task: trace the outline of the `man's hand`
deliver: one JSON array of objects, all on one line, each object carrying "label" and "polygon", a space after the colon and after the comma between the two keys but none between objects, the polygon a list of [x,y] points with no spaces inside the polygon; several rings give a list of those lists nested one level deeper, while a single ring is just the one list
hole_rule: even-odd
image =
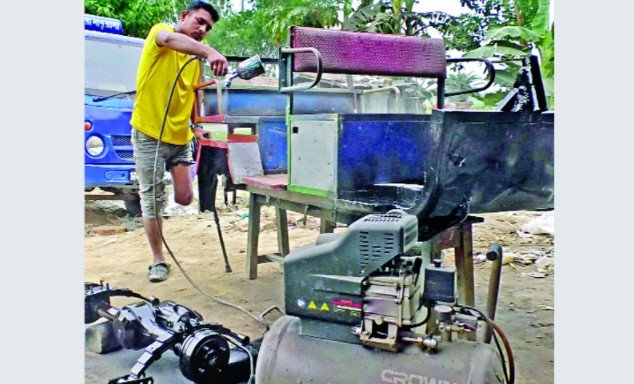
[{"label": "man's hand", "polygon": [[228,66],[227,59],[219,53],[213,49],[213,52],[208,55],[206,59],[212,71],[216,77],[220,77],[226,75]]},{"label": "man's hand", "polygon": [[206,131],[199,127],[194,126],[192,129],[192,131],[195,136],[198,140],[209,139],[209,132]]}]

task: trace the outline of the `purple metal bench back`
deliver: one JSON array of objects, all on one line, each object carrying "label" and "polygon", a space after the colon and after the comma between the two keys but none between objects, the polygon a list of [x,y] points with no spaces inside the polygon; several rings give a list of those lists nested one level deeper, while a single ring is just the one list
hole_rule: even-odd
[{"label": "purple metal bench back", "polygon": [[[321,53],[323,73],[359,74],[393,76],[410,76],[436,78],[446,78],[446,54],[443,40],[431,38],[425,39],[418,37],[374,33],[332,30],[304,27],[291,27],[290,48],[314,47]],[[316,72],[315,56],[310,53],[296,53],[293,59],[293,72]]]}]

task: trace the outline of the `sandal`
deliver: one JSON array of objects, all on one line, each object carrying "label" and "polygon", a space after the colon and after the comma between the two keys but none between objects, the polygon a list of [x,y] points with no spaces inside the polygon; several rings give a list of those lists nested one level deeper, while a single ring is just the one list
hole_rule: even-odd
[{"label": "sandal", "polygon": [[164,262],[158,262],[148,267],[148,280],[151,282],[161,282],[167,280],[169,273],[170,269],[169,265]]}]

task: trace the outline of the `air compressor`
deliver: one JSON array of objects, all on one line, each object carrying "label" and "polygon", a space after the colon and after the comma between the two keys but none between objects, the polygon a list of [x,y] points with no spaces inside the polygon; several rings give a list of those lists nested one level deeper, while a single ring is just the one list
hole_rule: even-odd
[{"label": "air compressor", "polygon": [[[417,217],[400,210],[393,210],[383,214],[368,215],[353,223],[341,234],[320,234],[315,244],[298,249],[284,258],[285,316],[277,319],[265,336],[260,349],[256,369],[256,384],[332,383],[457,384],[512,383],[514,379],[512,352],[503,331],[483,312],[460,304],[456,292],[456,269],[442,264],[443,260],[432,260],[431,242],[417,242]],[[464,336],[477,333],[481,319],[491,331],[496,346]],[[501,250],[493,249],[488,255],[491,260],[500,257]],[[506,351],[502,351],[499,338],[503,340]]]}]

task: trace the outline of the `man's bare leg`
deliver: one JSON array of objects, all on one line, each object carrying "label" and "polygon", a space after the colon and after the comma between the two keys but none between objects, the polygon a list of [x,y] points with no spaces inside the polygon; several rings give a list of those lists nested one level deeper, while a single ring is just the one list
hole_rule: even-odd
[{"label": "man's bare leg", "polygon": [[[170,170],[174,184],[175,201],[179,204],[184,205],[189,205],[193,199],[193,194],[189,169],[189,165],[181,164],[173,165]],[[143,218],[144,229],[153,255],[153,265],[160,263],[165,263],[165,258],[163,254],[163,243],[161,234],[163,219],[159,216],[156,218]],[[150,281],[162,281],[165,279],[152,274]]]},{"label": "man's bare leg", "polygon": [[153,263],[164,262],[166,261],[162,252],[162,244],[163,246],[161,235],[159,231],[158,225],[162,225],[162,218],[143,218],[143,224],[144,228],[153,256]]},{"label": "man's bare leg", "polygon": [[172,175],[174,190],[174,195],[175,202],[181,205],[190,205],[194,197],[190,172],[190,165],[180,163],[173,166],[169,169]]},{"label": "man's bare leg", "polygon": [[[171,167],[172,178],[174,183],[174,188],[175,200],[178,204],[185,205],[189,205],[193,199],[193,193],[189,165],[182,164],[178,164]],[[162,251],[163,245],[160,231],[157,225],[162,225],[162,218],[143,218],[144,229],[153,255],[153,263],[165,262],[165,258]]]},{"label": "man's bare leg", "polygon": [[[189,165],[182,164],[178,164],[171,167],[171,171],[174,187],[175,200],[178,204],[185,205],[189,205],[193,199],[193,194],[192,185],[189,168]],[[153,263],[165,262],[165,258],[162,251],[163,245],[160,231],[157,225],[162,225],[162,218],[143,218],[144,229],[153,255]]]}]

